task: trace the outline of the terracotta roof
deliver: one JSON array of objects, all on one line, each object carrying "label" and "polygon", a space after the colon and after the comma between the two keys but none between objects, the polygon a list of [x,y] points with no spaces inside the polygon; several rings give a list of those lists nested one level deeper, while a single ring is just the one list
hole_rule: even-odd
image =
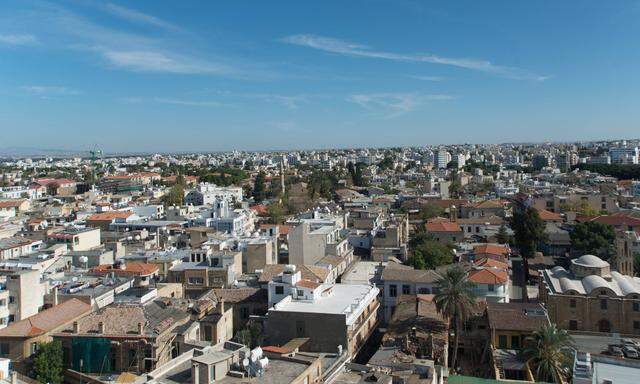
[{"label": "terracotta roof", "polygon": [[0,329],[0,337],[23,337],[25,338],[38,336],[54,330],[87,313],[91,312],[91,306],[79,300],[74,298],[22,320],[11,324],[4,329]]},{"label": "terracotta roof", "polygon": [[266,206],[262,204],[258,204],[250,207],[250,209],[254,211],[257,215],[262,216],[264,216],[268,214],[268,211]]},{"label": "terracotta roof", "polygon": [[508,276],[507,272],[498,270],[490,269],[486,268],[488,269],[474,270],[469,273],[468,279],[472,282],[478,284],[505,284],[508,280]]},{"label": "terracotta roof", "polygon": [[618,226],[625,225],[634,227],[636,226],[640,226],[640,219],[628,215],[622,214],[617,214],[613,215],[605,215],[597,216],[588,221],[593,221],[613,226]]},{"label": "terracotta roof", "polygon": [[85,220],[88,221],[112,221],[116,219],[125,219],[135,214],[130,211],[111,211],[109,212],[97,213],[92,215]]},{"label": "terracotta roof", "polygon": [[502,245],[494,244],[482,244],[474,246],[473,250],[475,254],[490,254],[494,255],[505,256],[509,254],[509,250],[506,246]]},{"label": "terracotta roof", "polygon": [[495,268],[499,269],[506,270],[510,267],[509,266],[508,264],[501,261],[489,258],[483,258],[479,260],[477,260],[473,263],[478,266],[491,268]]},{"label": "terracotta roof", "polygon": [[123,268],[107,264],[100,265],[92,269],[92,272],[99,275],[104,275],[112,272],[117,275],[124,276],[145,276],[153,274],[158,272],[159,268],[157,264],[137,263],[126,263]]},{"label": "terracotta roof", "polygon": [[448,221],[438,221],[436,222],[428,222],[426,225],[426,230],[429,232],[462,232],[462,228],[457,223]]},{"label": "terracotta roof", "polygon": [[557,213],[551,212],[547,210],[541,209],[543,210],[538,210],[538,213],[540,217],[543,221],[561,221],[562,219],[561,215]]},{"label": "terracotta roof", "polygon": [[16,199],[12,200],[8,200],[0,201],[0,208],[9,208],[13,207],[16,208],[23,204],[26,200],[24,199]]},{"label": "terracotta roof", "polygon": [[302,279],[296,283],[296,286],[299,286],[305,288],[311,289],[315,289],[321,285],[321,284],[316,282],[304,279]]}]

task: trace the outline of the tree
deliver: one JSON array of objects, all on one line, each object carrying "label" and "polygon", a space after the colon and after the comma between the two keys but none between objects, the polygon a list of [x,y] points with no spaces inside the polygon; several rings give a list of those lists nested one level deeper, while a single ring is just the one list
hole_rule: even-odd
[{"label": "tree", "polygon": [[254,181],[254,189],[253,187],[252,195],[255,201],[258,202],[264,201],[266,197],[265,184],[265,176],[264,172],[259,172]]},{"label": "tree", "polygon": [[444,276],[436,282],[437,293],[435,294],[434,301],[438,312],[449,321],[450,329],[454,329],[454,349],[451,363],[451,367],[455,368],[459,343],[459,336],[462,329],[462,325],[470,316],[476,304],[473,292],[474,284],[468,280],[466,271],[460,265],[455,265],[447,270]]},{"label": "tree", "polygon": [[411,239],[409,244],[412,250],[412,254],[407,263],[417,269],[433,269],[439,266],[450,264],[453,262],[452,244],[443,244],[437,241],[430,235],[424,232],[421,232]]},{"label": "tree", "polygon": [[32,377],[42,383],[59,384],[63,383],[63,351],[61,343],[58,341],[52,341],[54,342],[39,343],[39,349],[34,356],[32,361],[31,372]]},{"label": "tree", "polygon": [[523,350],[523,354],[532,368],[537,381],[564,383],[569,376],[569,368],[573,360],[573,356],[570,348],[572,344],[572,340],[566,330],[558,329],[555,324],[544,325],[541,329],[534,332],[530,340],[531,345]]},{"label": "tree", "polygon": [[498,242],[501,244],[505,244],[509,243],[510,239],[510,236],[505,225],[503,223],[500,227],[496,237]]},{"label": "tree", "polygon": [[59,187],[60,187],[58,183],[54,182],[47,184],[46,188],[48,195],[53,196],[57,195]]},{"label": "tree", "polygon": [[421,207],[420,213],[420,217],[422,220],[426,220],[443,215],[445,211],[443,208],[437,205],[428,203]]},{"label": "tree", "polygon": [[614,242],[616,236],[613,227],[598,222],[590,221],[576,224],[570,234],[572,245],[574,248],[584,254],[593,254],[598,256],[604,260],[608,260],[614,256],[616,252]]},{"label": "tree", "polygon": [[254,348],[262,345],[263,341],[263,331],[262,327],[259,323],[251,322],[246,325],[246,327],[238,332],[235,337],[236,341],[251,348]]},{"label": "tree", "polygon": [[282,222],[284,215],[284,208],[281,203],[273,203],[269,205],[268,204],[267,211],[269,218],[269,222],[273,224],[282,224]]},{"label": "tree", "polygon": [[162,202],[166,207],[173,206],[181,206],[184,202],[184,189],[181,185],[177,184],[170,188],[170,189],[162,198]]},{"label": "tree", "polygon": [[516,207],[514,207],[514,211],[509,223],[514,233],[514,244],[518,249],[523,259],[523,277],[525,284],[528,280],[528,260],[534,257],[540,243],[546,240],[545,230],[545,226],[536,209],[521,202],[518,202]]},{"label": "tree", "polygon": [[185,178],[183,175],[180,174],[176,176],[176,185],[179,185],[183,187],[186,185]]}]

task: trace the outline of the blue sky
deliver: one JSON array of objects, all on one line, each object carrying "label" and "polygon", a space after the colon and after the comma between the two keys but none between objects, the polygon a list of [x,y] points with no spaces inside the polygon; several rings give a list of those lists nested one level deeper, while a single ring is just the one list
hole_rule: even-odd
[{"label": "blue sky", "polygon": [[0,147],[16,146],[83,150],[96,144],[109,151],[211,151],[409,145],[474,142],[563,141],[637,137],[640,113],[640,3],[636,1],[375,1],[167,1],[155,0],[122,2],[3,0],[0,4]]}]

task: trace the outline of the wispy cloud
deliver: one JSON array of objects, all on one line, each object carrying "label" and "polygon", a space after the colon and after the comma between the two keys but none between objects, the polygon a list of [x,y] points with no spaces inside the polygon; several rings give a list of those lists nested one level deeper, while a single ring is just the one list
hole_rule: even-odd
[{"label": "wispy cloud", "polygon": [[293,110],[299,108],[300,104],[308,102],[309,97],[305,95],[291,95],[293,96],[274,94],[249,94],[245,96],[258,98],[263,100],[267,102],[280,104],[288,109]]},{"label": "wispy cloud", "polygon": [[0,34],[0,44],[17,45],[31,45],[36,44],[38,40],[34,35],[28,34]]},{"label": "wispy cloud", "polygon": [[135,23],[144,24],[172,31],[177,31],[181,30],[178,26],[152,15],[148,14],[129,8],[128,8],[111,3],[107,3],[103,8],[108,12],[128,21]]},{"label": "wispy cloud", "polygon": [[373,58],[396,61],[411,62],[419,62],[452,66],[489,73],[504,77],[513,79],[541,81],[546,80],[549,76],[542,76],[521,68],[497,65],[487,60],[464,58],[455,58],[440,56],[432,54],[406,54],[381,51],[375,50],[368,46],[333,38],[306,34],[299,34],[285,37],[280,41],[290,44],[307,47],[331,53],[358,57]]},{"label": "wispy cloud", "polygon": [[152,100],[158,103],[176,105],[180,106],[199,107],[220,107],[227,105],[216,101],[197,101],[191,100],[173,99],[159,98],[155,98]]},{"label": "wispy cloud", "polygon": [[445,80],[445,77],[439,76],[430,76],[414,75],[410,75],[409,77],[417,80],[435,82],[440,82]]},{"label": "wispy cloud", "polygon": [[30,94],[42,97],[48,97],[71,96],[78,95],[82,93],[81,91],[66,87],[54,86],[30,85],[21,87],[22,90]]},{"label": "wispy cloud", "polygon": [[234,73],[233,69],[224,65],[200,60],[192,57],[179,55],[153,50],[115,50],[103,47],[95,47],[92,49],[98,52],[113,66],[120,68],[138,72],[160,72],[178,74],[214,74],[221,75]]},{"label": "wispy cloud", "polygon": [[380,113],[384,115],[383,117],[390,118],[398,116],[413,111],[419,106],[431,101],[443,101],[455,99],[452,95],[438,94],[402,93],[372,93],[368,94],[354,94],[347,97],[347,101],[360,105],[360,106],[377,114]]}]

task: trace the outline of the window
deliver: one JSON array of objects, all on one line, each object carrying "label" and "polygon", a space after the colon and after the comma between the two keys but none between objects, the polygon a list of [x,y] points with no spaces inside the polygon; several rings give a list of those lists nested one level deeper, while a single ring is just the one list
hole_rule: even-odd
[{"label": "window", "polygon": [[296,331],[297,337],[304,337],[306,333],[305,329],[305,325],[304,321],[299,321],[296,321]]},{"label": "window", "polygon": [[411,290],[409,285],[403,285],[402,287],[402,291],[403,295],[409,295]]},{"label": "window", "polygon": [[284,287],[282,286],[276,286],[275,289],[275,293],[278,295],[282,295],[284,292]]},{"label": "window", "polygon": [[188,279],[188,283],[194,285],[201,285],[205,282],[204,281],[202,277],[189,277]]},{"label": "window", "polygon": [[9,296],[9,302],[10,304],[15,302],[15,297],[13,296]]},{"label": "window", "polygon": [[304,291],[300,289],[297,290],[297,295],[298,297],[302,297],[304,295]]},{"label": "window", "polygon": [[488,291],[490,292],[494,292],[495,290],[495,285],[493,284],[488,284]]},{"label": "window", "polygon": [[10,348],[9,343],[0,343],[0,356],[4,357],[8,357],[9,355]]},{"label": "window", "polygon": [[570,308],[576,308],[576,300],[574,299],[570,299],[569,304]]},{"label": "window", "polygon": [[640,329],[640,321],[633,321],[633,328],[636,329]]},{"label": "window", "polygon": [[420,288],[419,290],[419,294],[430,294],[430,290],[427,288]]},{"label": "window", "polygon": [[395,285],[390,285],[389,288],[389,296],[392,297],[396,297],[397,295],[397,286]]},{"label": "window", "polygon": [[243,307],[241,308],[240,309],[240,314],[242,319],[247,319],[249,316],[249,312],[248,308],[244,307]]},{"label": "window", "polygon": [[35,342],[32,342],[30,345],[30,352],[31,354],[35,354],[40,348],[39,347],[39,343]]},{"label": "window", "polygon": [[499,335],[498,340],[499,348],[502,349],[506,349],[507,347],[507,336],[505,335]]},{"label": "window", "polygon": [[215,374],[215,370],[216,366],[215,365],[211,365],[209,368],[210,374],[210,382],[215,382],[216,375]]},{"label": "window", "polygon": [[576,320],[570,320],[569,323],[569,330],[577,330],[578,326],[578,324]]},{"label": "window", "polygon": [[600,302],[600,309],[602,310],[606,310],[608,306],[607,303],[607,299],[601,299]]},{"label": "window", "polygon": [[514,349],[519,349],[520,347],[520,337],[518,336],[513,335],[511,338],[511,348]]},{"label": "window", "polygon": [[633,302],[633,311],[636,312],[640,311],[640,303],[638,302]]}]

